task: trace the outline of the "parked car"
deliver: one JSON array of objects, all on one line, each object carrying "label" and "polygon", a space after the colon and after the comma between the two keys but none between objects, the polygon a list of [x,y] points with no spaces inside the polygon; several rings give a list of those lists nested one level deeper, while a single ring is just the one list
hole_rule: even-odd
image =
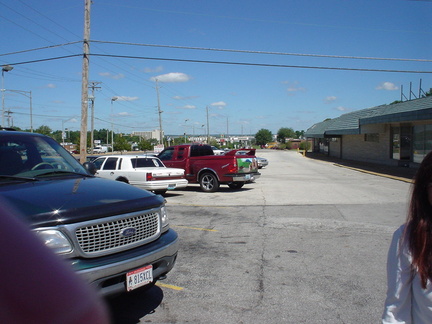
[{"label": "parked car", "polygon": [[211,147],[213,151],[214,155],[221,155],[225,154],[225,151],[217,148],[218,147],[212,146]]},{"label": "parked car", "polygon": [[[77,273],[98,289],[103,296],[129,291],[154,284],[156,280],[164,278],[173,267],[176,261],[179,245],[177,233],[170,228],[163,197],[127,184],[95,177],[89,171],[93,165],[87,162],[82,165],[58,143],[50,137],[38,134],[8,130],[0,130],[0,196],[44,243],[73,267]],[[15,242],[10,242],[12,248],[21,239],[17,237]],[[31,275],[32,264],[29,264],[28,275]],[[7,261],[3,266],[7,268]]]},{"label": "parked car", "polygon": [[244,156],[240,157],[235,155],[236,150],[231,151],[222,155],[214,155],[213,151],[210,145],[200,144],[187,144],[183,145],[177,145],[169,147],[163,150],[158,156],[168,167],[176,167],[185,169],[186,179],[191,183],[199,183],[202,191],[209,192],[214,192],[218,190],[221,184],[226,184],[232,189],[238,189],[243,188],[244,184],[253,182],[260,177],[255,156],[255,150],[246,151]]},{"label": "parked car", "polygon": [[187,188],[188,182],[185,178],[185,170],[180,168],[167,168],[158,157],[147,155],[134,155],[110,155],[102,156],[92,161],[96,167],[97,171],[95,175],[104,178],[122,181],[146,190],[152,191],[157,194],[165,194],[167,190],[173,190],[177,188]]},{"label": "parked car", "polygon": [[259,170],[260,169],[264,167],[268,166],[269,163],[267,159],[260,157],[256,157],[258,166]]}]

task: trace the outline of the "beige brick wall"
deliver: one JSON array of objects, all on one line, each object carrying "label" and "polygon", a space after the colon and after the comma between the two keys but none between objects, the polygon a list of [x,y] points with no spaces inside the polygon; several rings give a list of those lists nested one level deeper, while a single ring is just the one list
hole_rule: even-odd
[{"label": "beige brick wall", "polygon": [[398,163],[390,158],[390,135],[389,131],[377,133],[379,134],[379,142],[373,142],[365,141],[365,134],[353,135],[344,135],[342,141],[342,159],[348,159],[355,160],[372,162],[384,164],[393,164]]}]

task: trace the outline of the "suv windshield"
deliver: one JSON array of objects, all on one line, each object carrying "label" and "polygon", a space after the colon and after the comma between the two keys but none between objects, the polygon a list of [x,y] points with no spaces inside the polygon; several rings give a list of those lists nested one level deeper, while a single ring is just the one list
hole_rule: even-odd
[{"label": "suv windshield", "polygon": [[0,131],[0,176],[35,177],[45,174],[66,173],[73,173],[88,174],[84,167],[58,143],[49,137],[34,134],[5,131]]}]

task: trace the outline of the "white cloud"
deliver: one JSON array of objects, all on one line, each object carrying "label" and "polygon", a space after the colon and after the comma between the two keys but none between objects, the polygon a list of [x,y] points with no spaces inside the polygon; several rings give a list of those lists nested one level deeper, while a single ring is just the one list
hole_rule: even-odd
[{"label": "white cloud", "polygon": [[111,72],[100,72],[99,75],[105,77],[112,79],[118,80],[119,79],[123,79],[125,77],[124,74],[120,73],[115,75],[110,73]]},{"label": "white cloud", "polygon": [[306,91],[306,88],[302,87],[299,86],[299,82],[297,81],[292,82],[288,81],[284,81],[281,83],[289,85],[288,86],[287,89],[286,89],[289,94],[290,92],[290,96],[293,93],[298,92],[302,92]]},{"label": "white cloud", "polygon": [[173,96],[172,98],[176,100],[186,100],[195,99],[199,97],[197,96],[184,96],[186,97],[180,96]]},{"label": "white cloud", "polygon": [[337,110],[343,112],[350,111],[350,109],[342,106],[339,106],[335,108]]},{"label": "white cloud", "polygon": [[115,96],[111,98],[113,99],[111,100],[116,101],[134,101],[139,99],[139,97],[135,97],[121,96]]},{"label": "white cloud", "polygon": [[118,116],[126,117],[124,116],[128,117],[126,116],[132,116],[130,113],[126,112],[121,112],[117,114],[119,115]]},{"label": "white cloud", "polygon": [[186,74],[178,72],[173,72],[171,73],[165,74],[154,77],[151,78],[151,81],[155,81],[157,80],[160,82],[168,83],[181,82],[186,82],[190,80],[192,78]]},{"label": "white cloud", "polygon": [[56,85],[51,83],[49,84],[47,84],[46,87],[49,88],[56,88]]},{"label": "white cloud", "polygon": [[183,105],[185,106],[178,107],[176,108],[183,109],[196,109],[196,106],[192,105]]},{"label": "white cloud", "polygon": [[383,90],[392,91],[400,89],[393,83],[391,82],[383,82],[374,89],[379,90]]},{"label": "white cloud", "polygon": [[156,66],[158,67],[150,68],[144,68],[143,71],[145,73],[158,73],[163,71],[163,67],[161,66]]},{"label": "white cloud", "polygon": [[335,96],[327,96],[324,100],[325,103],[328,104],[329,104],[337,100],[337,97]]},{"label": "white cloud", "polygon": [[227,105],[228,104],[223,101],[218,101],[220,102],[216,102],[209,104],[214,107],[219,107],[217,108],[222,109],[227,106]]},{"label": "white cloud", "polygon": [[290,87],[288,87],[287,90],[289,92],[297,92],[302,91],[302,92],[306,91],[306,88],[302,87],[298,87],[292,86]]}]

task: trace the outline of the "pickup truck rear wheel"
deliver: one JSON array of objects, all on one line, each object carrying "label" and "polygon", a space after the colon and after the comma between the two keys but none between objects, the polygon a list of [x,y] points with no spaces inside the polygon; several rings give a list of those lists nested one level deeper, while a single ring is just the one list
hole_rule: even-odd
[{"label": "pickup truck rear wheel", "polygon": [[232,189],[239,189],[243,187],[244,186],[244,182],[232,182],[228,183],[228,186]]},{"label": "pickup truck rear wheel", "polygon": [[206,192],[214,192],[218,190],[220,185],[218,179],[213,173],[207,172],[200,176],[200,180],[199,181],[201,189]]}]

